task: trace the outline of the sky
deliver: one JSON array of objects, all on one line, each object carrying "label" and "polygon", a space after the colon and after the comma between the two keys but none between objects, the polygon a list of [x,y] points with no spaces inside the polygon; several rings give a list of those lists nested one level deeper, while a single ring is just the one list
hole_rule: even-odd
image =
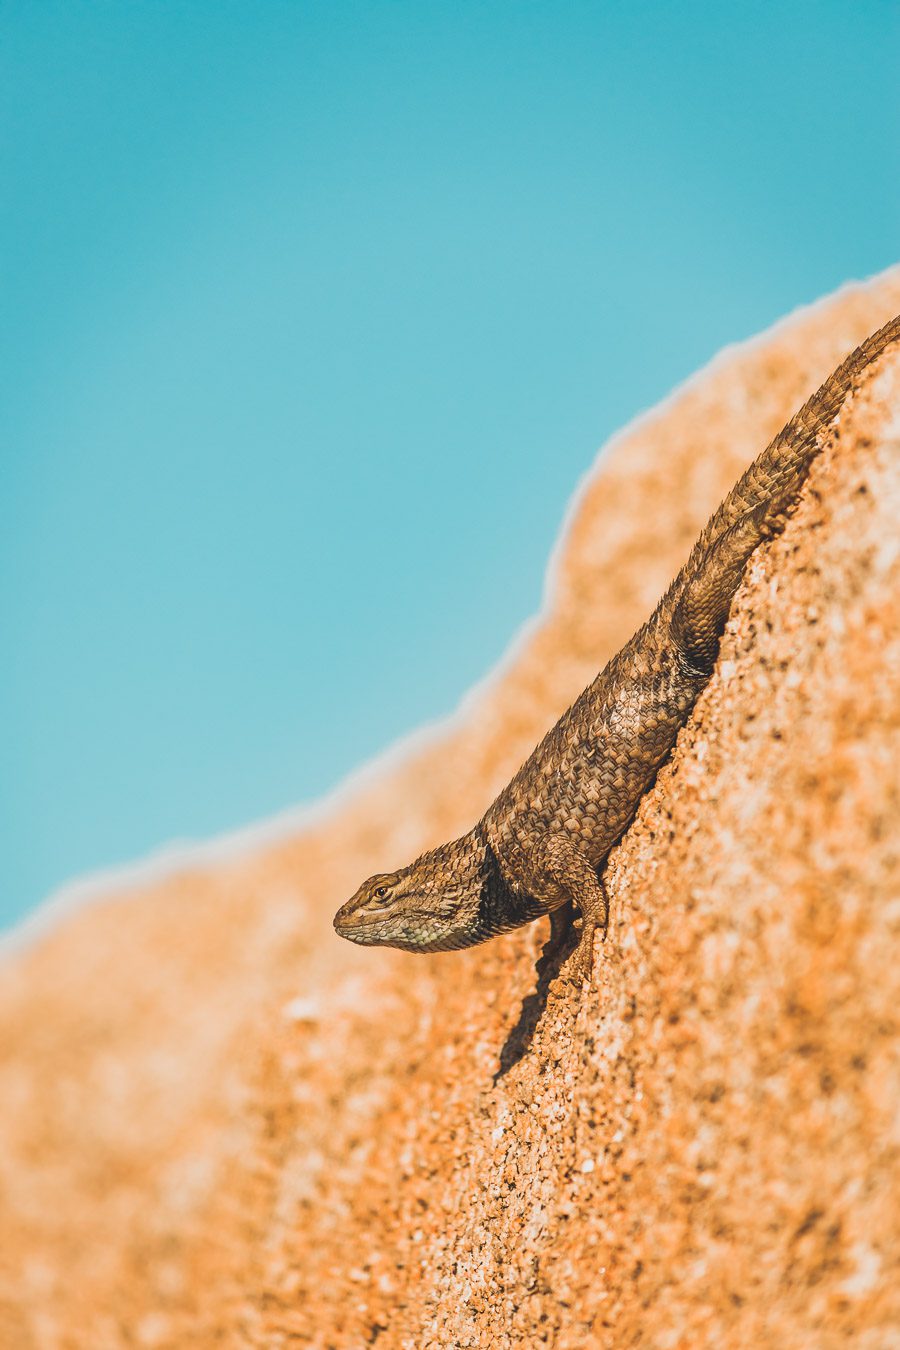
[{"label": "sky", "polygon": [[544,570],[571,494],[607,437],[730,343],[752,335],[795,307],[898,260],[898,17],[889,0],[748,5],[396,0],[362,3],[18,0],[0,16],[0,922],[10,925],[70,877],[137,859],[172,840],[205,839],[318,797],[405,732],[452,711],[540,605]]}]

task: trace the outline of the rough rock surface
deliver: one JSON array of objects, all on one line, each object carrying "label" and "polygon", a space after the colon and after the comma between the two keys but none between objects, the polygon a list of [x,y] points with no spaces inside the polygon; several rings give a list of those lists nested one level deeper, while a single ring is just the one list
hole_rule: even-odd
[{"label": "rough rock surface", "polygon": [[81,909],[4,962],[0,1007],[0,1344],[16,1348],[232,1345],[342,1347],[776,1347],[900,1346],[900,959],[900,353],[885,358],[845,409],[785,535],[755,555],[735,606],[716,674],[611,864],[612,928],[588,997],[553,990],[527,1049],[543,923],[465,953],[431,957],[352,949],[331,935],[331,913],[366,873],[402,862],[470,825],[549,724],[651,608],[712,508],[751,458],[855,342],[900,309],[897,270],[797,315],[754,344],[732,351],[613,444],[581,491],[558,557],[543,617],[452,724],[385,765],[291,836],[237,858],[197,864]]}]

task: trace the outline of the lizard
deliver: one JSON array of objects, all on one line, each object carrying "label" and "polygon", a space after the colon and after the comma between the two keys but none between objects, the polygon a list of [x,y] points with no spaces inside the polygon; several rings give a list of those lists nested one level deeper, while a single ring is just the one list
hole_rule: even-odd
[{"label": "lizard", "polygon": [[761,543],[781,532],[796,504],[823,437],[863,371],[900,337],[899,315],[859,345],[788,422],[737,481],[703,529],[684,564],[652,614],[557,721],[469,833],[425,853],[400,870],[371,876],[338,911],[333,923],[338,935],[360,945],[386,945],[420,953],[466,948],[550,914],[552,944],[562,940],[574,922],[581,938],[568,963],[567,979],[583,986],[593,973],[595,935],[607,936],[609,904],[603,877],[608,855],[624,834],[715,668],[720,643],[747,561]]}]

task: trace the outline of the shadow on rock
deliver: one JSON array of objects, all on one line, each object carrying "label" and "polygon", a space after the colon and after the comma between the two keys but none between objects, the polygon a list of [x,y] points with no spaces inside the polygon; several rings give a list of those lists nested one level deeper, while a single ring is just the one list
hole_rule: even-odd
[{"label": "shadow on rock", "polygon": [[537,982],[535,990],[523,1000],[518,1020],[510,1032],[501,1050],[498,1068],[492,1079],[495,1086],[508,1071],[523,1058],[530,1048],[536,1031],[547,1004],[551,984],[558,975],[563,964],[578,944],[579,934],[573,926],[573,908],[569,904],[550,913],[550,933],[535,967]]}]

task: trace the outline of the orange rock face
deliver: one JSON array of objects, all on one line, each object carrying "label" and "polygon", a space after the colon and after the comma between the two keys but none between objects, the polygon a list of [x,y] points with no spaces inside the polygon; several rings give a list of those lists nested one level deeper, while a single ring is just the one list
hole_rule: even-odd
[{"label": "orange rock face", "polygon": [[19,1348],[151,1346],[470,1347],[881,1347],[899,1344],[900,960],[900,353],[887,356],[846,406],[785,535],[756,554],[736,602],[715,676],[610,865],[612,923],[589,996],[551,990],[542,1012],[534,994],[543,923],[467,952],[427,957],[349,947],[331,934],[332,912],[363,878],[469,827],[550,723],[651,609],[713,507],[752,457],[853,345],[900,309],[900,272],[840,294],[725,357],[611,445],[580,493],[550,581],[546,612],[453,722],[378,768],[283,839],[216,862],[202,861],[87,905],[5,959],[0,1008],[0,1345]]}]

